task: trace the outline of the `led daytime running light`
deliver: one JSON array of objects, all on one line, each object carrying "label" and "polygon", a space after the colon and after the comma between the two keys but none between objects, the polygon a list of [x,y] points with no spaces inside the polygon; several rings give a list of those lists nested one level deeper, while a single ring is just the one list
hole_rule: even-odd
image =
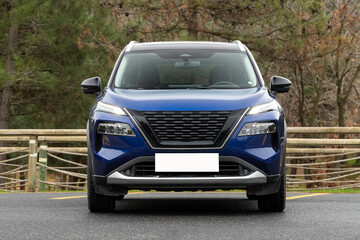
[{"label": "led daytime running light", "polygon": [[97,127],[97,133],[100,134],[111,135],[130,136],[136,136],[134,132],[130,126],[128,124],[124,123],[99,123]]},{"label": "led daytime running light", "polygon": [[247,115],[254,115],[266,112],[273,111],[279,111],[280,107],[280,106],[276,100],[273,100],[273,101],[263,104],[258,105],[251,108]]},{"label": "led daytime running light", "polygon": [[99,101],[96,106],[95,111],[100,111],[124,116],[127,115],[123,108],[113,105],[101,102],[102,101]]},{"label": "led daytime running light", "polygon": [[238,136],[247,136],[254,135],[267,134],[274,133],[277,131],[276,124],[273,122],[253,122],[251,123],[246,123],[242,128]]}]

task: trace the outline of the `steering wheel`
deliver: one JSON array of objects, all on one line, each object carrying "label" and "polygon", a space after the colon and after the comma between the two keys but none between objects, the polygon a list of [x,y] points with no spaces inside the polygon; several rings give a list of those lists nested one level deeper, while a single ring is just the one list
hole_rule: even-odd
[{"label": "steering wheel", "polygon": [[230,81],[219,81],[221,82],[217,82],[209,86],[225,85],[230,85],[238,87],[240,87],[234,83]]}]

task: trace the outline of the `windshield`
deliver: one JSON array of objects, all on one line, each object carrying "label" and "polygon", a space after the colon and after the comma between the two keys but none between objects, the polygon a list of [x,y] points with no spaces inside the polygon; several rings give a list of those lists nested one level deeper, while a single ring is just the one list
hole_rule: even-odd
[{"label": "windshield", "polygon": [[133,52],[125,54],[121,62],[116,75],[114,83],[114,87],[124,89],[181,89],[194,88],[198,89],[215,88],[227,89],[246,88],[252,88],[258,86],[258,81],[251,63],[247,55],[243,53],[231,51],[223,52],[212,50],[157,50],[159,51]]}]

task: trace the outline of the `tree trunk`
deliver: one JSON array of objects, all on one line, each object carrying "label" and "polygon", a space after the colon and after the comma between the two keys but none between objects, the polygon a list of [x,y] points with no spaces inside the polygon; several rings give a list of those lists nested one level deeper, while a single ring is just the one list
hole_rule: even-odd
[{"label": "tree trunk", "polygon": [[[20,180],[25,180],[25,174],[26,173],[22,172],[20,174]],[[20,189],[21,190],[25,191],[25,186],[21,186]],[[20,183],[20,184],[24,184],[22,183],[24,182]]]},{"label": "tree trunk", "polygon": [[[10,107],[11,90],[9,86],[6,86],[2,91],[1,95],[0,112],[0,129],[4,129],[8,128],[9,123]],[[4,165],[0,165],[0,173],[6,172],[5,171],[5,167]],[[6,159],[6,155],[0,155],[0,161]],[[4,142],[0,142],[0,147],[5,147],[6,145],[6,143]],[[0,184],[3,183],[4,183],[4,179],[0,178]]]},{"label": "tree trunk", "polygon": [[[291,176],[292,175],[296,175],[297,173],[297,168],[296,167],[292,167],[290,171]],[[299,163],[298,159],[291,159],[290,162],[292,164],[298,164]],[[296,177],[297,176],[292,177],[295,179]]]},{"label": "tree trunk", "polygon": [[[345,104],[344,99],[340,96],[338,96],[337,105],[338,103],[338,123],[339,127],[344,127],[345,125]],[[344,168],[347,164],[347,162],[342,162],[344,163],[334,163],[333,167],[336,168],[341,168],[341,166],[344,166]],[[347,158],[347,157],[345,154],[344,156],[340,156],[333,158],[336,160],[343,160]],[[345,134],[339,134],[339,138],[342,139],[344,139],[345,138]],[[340,174],[337,174],[333,176],[336,177],[340,176]],[[344,148],[344,146],[340,145],[339,148]]]},{"label": "tree trunk", "polygon": [[[16,20],[15,18],[13,19],[11,12],[9,14],[11,24],[9,28],[8,43],[8,52],[6,64],[6,72],[10,78],[15,75],[14,58],[14,53],[16,49],[17,41],[17,29],[18,31]],[[10,108],[11,104],[11,98],[12,92],[11,85],[9,82],[1,91],[0,114],[0,129],[5,129],[9,127]],[[16,0],[9,0],[10,5],[9,10],[10,12],[15,5]],[[5,171],[5,166],[0,165],[0,173]],[[6,143],[0,141],[0,147],[6,146]],[[2,155],[0,157],[0,161],[7,157]],[[0,178],[0,183],[4,182]]]},{"label": "tree trunk", "polygon": [[345,125],[345,106],[344,106],[345,104],[343,100],[343,99],[339,100],[338,101],[338,123],[339,127],[344,127]]},{"label": "tree trunk", "polygon": [[11,87],[9,86],[7,86],[2,89],[1,97],[0,110],[0,129],[4,129],[8,128],[9,124],[10,109],[11,101],[11,93],[12,95]]}]

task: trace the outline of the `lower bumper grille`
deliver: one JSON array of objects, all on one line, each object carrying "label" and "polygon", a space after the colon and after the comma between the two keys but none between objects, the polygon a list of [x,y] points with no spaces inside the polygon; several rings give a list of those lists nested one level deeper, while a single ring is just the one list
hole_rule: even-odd
[{"label": "lower bumper grille", "polygon": [[143,162],[137,163],[123,170],[121,173],[127,176],[132,177],[229,177],[246,176],[254,172],[248,168],[236,162],[226,161],[219,161],[219,172],[160,172],[155,172],[155,162],[151,161],[152,162]]}]

